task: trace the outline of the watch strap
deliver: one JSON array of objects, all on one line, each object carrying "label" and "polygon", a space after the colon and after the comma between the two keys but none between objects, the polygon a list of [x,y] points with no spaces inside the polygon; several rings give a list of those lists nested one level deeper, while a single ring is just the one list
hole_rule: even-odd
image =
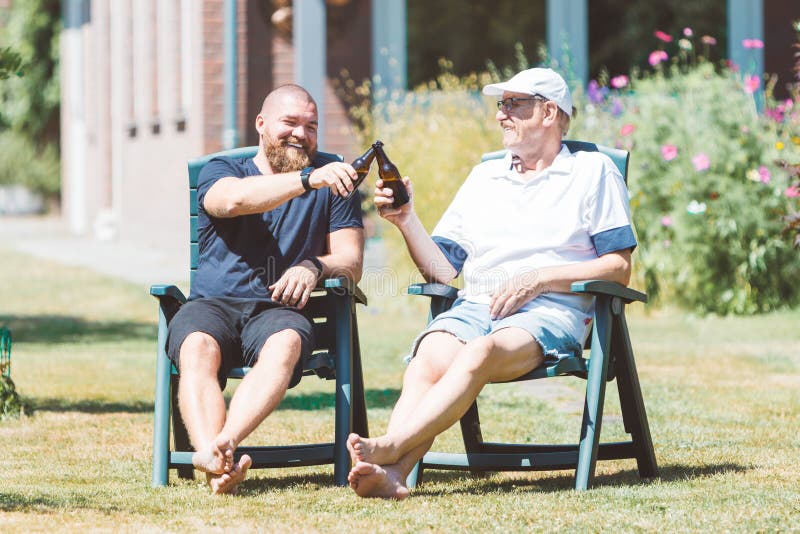
[{"label": "watch strap", "polygon": [[301,183],[303,187],[306,192],[314,190],[312,189],[314,188],[310,185],[309,180],[311,174],[315,169],[314,167],[311,166],[303,168],[300,173]]}]

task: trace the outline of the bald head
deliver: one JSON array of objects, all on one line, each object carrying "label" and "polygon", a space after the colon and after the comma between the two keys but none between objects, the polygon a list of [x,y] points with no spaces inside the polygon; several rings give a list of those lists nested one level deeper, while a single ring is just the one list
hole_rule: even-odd
[{"label": "bald head", "polygon": [[291,100],[298,101],[304,104],[312,103],[316,111],[317,106],[315,101],[308,91],[296,84],[286,84],[278,87],[269,93],[265,98],[262,104],[261,114],[267,116],[272,116],[278,110],[284,107],[286,100]]}]

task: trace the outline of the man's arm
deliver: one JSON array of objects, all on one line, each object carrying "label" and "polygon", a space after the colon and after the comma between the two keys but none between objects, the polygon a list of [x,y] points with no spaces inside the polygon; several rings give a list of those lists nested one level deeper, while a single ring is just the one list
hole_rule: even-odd
[{"label": "man's arm", "polygon": [[393,197],[391,189],[384,189],[382,180],[377,180],[374,198],[375,204],[381,216],[396,225],[403,236],[412,259],[427,282],[448,283],[456,277],[458,273],[425,229],[413,208],[413,193],[410,180],[406,177],[403,181],[409,195],[410,201],[399,208],[392,208]]},{"label": "man's arm", "polygon": [[[290,200],[303,194],[305,190],[301,182],[300,171],[279,174],[251,176],[242,178],[224,177],[216,181],[207,192],[203,200],[203,207],[209,215],[219,218],[228,218],[270,211]],[[353,189],[353,181],[358,176],[350,164],[342,162],[332,162],[313,171],[309,177],[309,185],[316,190],[328,186],[334,195],[345,196]]]},{"label": "man's arm", "polygon": [[596,279],[615,282],[625,285],[629,284],[631,271],[631,248],[618,251],[610,252],[592,260],[573,264],[543,268],[533,272],[522,275],[512,280],[507,287],[499,291],[493,295],[490,304],[490,313],[493,319],[503,318],[517,311],[525,304],[541,294],[551,292],[570,292],[572,283],[583,280],[592,280]]},{"label": "man's arm", "polygon": [[328,234],[328,246],[329,254],[317,258],[323,266],[322,277],[326,278],[344,276],[355,282],[359,282],[362,277],[364,244],[364,232],[362,228],[353,227],[340,229]]},{"label": "man's arm", "polygon": [[338,230],[328,234],[328,246],[329,254],[317,258],[322,266],[322,271],[311,261],[307,259],[287,269],[277,281],[268,288],[272,291],[272,300],[303,309],[319,278],[345,276],[356,282],[360,280],[362,272],[363,262],[364,236],[362,228],[353,227]]}]

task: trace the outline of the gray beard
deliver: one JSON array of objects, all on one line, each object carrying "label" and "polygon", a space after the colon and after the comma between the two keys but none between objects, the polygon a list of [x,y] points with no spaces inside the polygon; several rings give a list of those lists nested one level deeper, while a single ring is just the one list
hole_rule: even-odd
[{"label": "gray beard", "polygon": [[263,142],[266,159],[275,173],[284,173],[288,172],[299,171],[306,167],[311,166],[311,156],[306,152],[299,152],[295,150],[290,150],[287,145],[279,143],[273,143],[265,137]]}]

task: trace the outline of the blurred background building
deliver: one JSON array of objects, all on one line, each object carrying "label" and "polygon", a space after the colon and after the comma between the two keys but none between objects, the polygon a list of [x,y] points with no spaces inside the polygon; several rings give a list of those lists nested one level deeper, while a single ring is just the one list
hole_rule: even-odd
[{"label": "blurred background building", "polygon": [[[59,11],[62,24],[59,55],[61,116],[46,131],[60,133],[61,212],[72,233],[133,242],[167,250],[186,249],[188,227],[185,161],[192,157],[229,147],[257,144],[253,121],[268,90],[292,81],[307,87],[319,102],[322,122],[321,148],[352,158],[360,151],[346,107],[354,86],[369,78],[391,90],[404,90],[426,82],[441,72],[441,57],[449,60],[448,68],[457,74],[486,70],[488,60],[498,67],[517,66],[521,54],[532,64],[555,60],[576,86],[599,76],[627,73],[635,66],[646,67],[648,54],[659,45],[653,31],[662,30],[678,38],[687,26],[697,35],[712,35],[718,43],[709,53],[713,61],[728,58],[752,74],[777,73],[776,96],[785,96],[783,86],[792,80],[792,20],[800,19],[800,3],[795,0],[664,0],[656,4],[647,0],[193,0],[0,0],[0,26],[3,13],[28,1]],[[742,39],[758,39],[765,47],[743,53]]]}]

